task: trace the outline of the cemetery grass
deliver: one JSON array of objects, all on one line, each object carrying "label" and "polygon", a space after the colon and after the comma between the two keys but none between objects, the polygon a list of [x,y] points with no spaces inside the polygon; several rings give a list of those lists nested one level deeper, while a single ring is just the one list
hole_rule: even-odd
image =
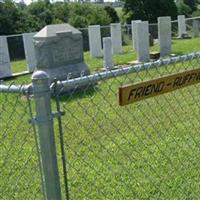
[{"label": "cemetery grass", "polygon": [[[199,47],[200,43],[199,37],[194,39],[178,40],[173,40],[172,45],[172,53],[179,55],[181,55],[197,51],[199,51]],[[132,50],[132,46],[128,45],[123,47],[124,52],[122,54],[113,56],[114,65],[123,65],[134,60],[136,60],[136,55],[135,51]],[[84,55],[85,61],[86,63],[89,67],[92,73],[94,73],[97,71],[101,70],[103,66],[103,59],[101,58],[96,58],[98,59],[91,58],[90,53],[85,51]],[[25,60],[21,60],[23,61],[12,62],[12,68],[14,73],[21,72],[26,70],[26,66],[27,64]],[[16,82],[22,84],[31,82],[30,81],[30,74],[26,76],[20,77],[14,80]],[[158,45],[153,46],[155,47],[151,47],[151,51],[158,51]]]},{"label": "cemetery grass", "polygon": [[[122,85],[151,79],[195,67],[200,67],[200,62],[187,62],[120,77],[100,82],[94,89],[88,88],[82,93],[74,93],[65,97],[61,96],[61,109],[67,113],[62,117],[65,149],[67,154],[69,187],[71,199],[129,199],[134,197],[140,199],[193,199],[198,198],[200,191],[200,157],[198,145],[200,141],[198,134],[200,129],[199,117],[200,105],[199,101],[200,95],[200,84],[179,90],[124,107],[119,107],[117,97],[118,87]],[[34,146],[34,139],[31,126],[27,121],[29,119],[27,102],[26,98],[10,94],[6,95],[0,94],[1,122],[0,126],[1,134],[1,155],[5,155],[7,159],[0,162],[0,167],[2,175],[0,181],[0,197],[21,199],[26,196],[30,199],[40,199],[41,195],[39,175],[37,164],[37,155]],[[197,51],[199,46],[199,40],[194,40],[173,41],[173,49],[174,53],[182,54]],[[117,64],[122,64],[132,60],[134,55],[130,51],[131,47],[125,47],[126,54],[114,57]],[[91,60],[86,52],[85,58],[92,71],[96,71],[102,64],[100,59]],[[55,119],[55,127],[59,166],[61,171],[61,161],[58,128],[58,124]],[[17,83],[29,83],[30,75],[13,80]],[[57,110],[54,98],[52,102],[53,111]],[[33,99],[30,104],[34,107]],[[28,163],[24,164],[27,159]]]}]

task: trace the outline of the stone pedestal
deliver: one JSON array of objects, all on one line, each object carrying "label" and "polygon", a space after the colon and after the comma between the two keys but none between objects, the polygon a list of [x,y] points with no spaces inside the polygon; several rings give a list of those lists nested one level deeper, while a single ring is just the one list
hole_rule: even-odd
[{"label": "stone pedestal", "polygon": [[98,25],[93,25],[88,27],[89,41],[90,53],[93,58],[103,57],[102,56],[102,52],[101,35],[100,26]]},{"label": "stone pedestal", "polygon": [[172,35],[171,28],[171,17],[159,17],[158,20],[158,36],[160,48],[160,56],[163,56],[170,55],[171,51],[171,39]]},{"label": "stone pedestal", "polygon": [[39,32],[34,36],[34,41],[35,49],[37,64],[37,70],[41,70],[47,72],[49,75],[52,81],[55,77],[59,80],[66,80],[70,73],[71,78],[79,77],[81,75],[85,75],[89,74],[89,70],[84,62],[83,53],[83,47],[82,36],[81,32],[76,29],[68,24],[61,24],[57,25],[49,25],[45,27]]},{"label": "stone pedestal", "polygon": [[29,72],[33,72],[35,70],[36,66],[36,62],[35,51],[34,47],[33,38],[36,33],[24,33],[23,36],[24,49],[25,53],[26,60],[28,65],[27,67]]},{"label": "stone pedestal", "polygon": [[8,52],[7,38],[4,36],[0,36],[0,78],[8,77],[12,75],[11,67],[10,63],[9,50]]},{"label": "stone pedestal", "polygon": [[113,67],[112,52],[112,42],[110,37],[105,37],[107,38],[103,38],[103,46],[104,62],[104,68],[107,70],[111,70]]},{"label": "stone pedestal", "polygon": [[122,45],[122,40],[121,25],[120,23],[112,23],[111,26],[111,36],[112,44],[113,54],[119,54],[123,52]]},{"label": "stone pedestal", "polygon": [[133,49],[136,50],[136,39],[137,41],[136,34],[136,23],[141,22],[141,20],[133,20],[132,22],[131,20],[131,24],[132,36],[132,41]]},{"label": "stone pedestal", "polygon": [[149,25],[147,21],[143,22],[140,22],[136,23],[136,36],[137,40],[136,44],[137,48],[137,58],[138,62],[148,62],[149,60]]}]

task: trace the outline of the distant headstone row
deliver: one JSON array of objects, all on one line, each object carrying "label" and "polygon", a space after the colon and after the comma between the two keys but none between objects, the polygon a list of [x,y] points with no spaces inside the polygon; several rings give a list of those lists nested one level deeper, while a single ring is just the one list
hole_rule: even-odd
[{"label": "distant headstone row", "polygon": [[[92,25],[88,27],[89,39],[90,55],[94,58],[102,57],[102,51],[101,34],[101,27],[98,25]],[[121,24],[119,23],[112,23],[110,26],[111,37],[112,45],[112,53],[114,54],[118,54],[122,53],[122,39]]]},{"label": "distant headstone row", "polygon": [[[6,36],[0,36],[0,78],[8,77],[12,76],[12,72],[11,68],[10,57],[8,49],[7,39]],[[34,47],[33,40],[33,36],[36,34],[34,33],[25,33],[22,35],[23,39],[25,55],[27,63],[27,71],[29,72],[33,72],[36,66],[35,50]]]},{"label": "distant headstone row", "polygon": [[[69,25],[63,24],[65,25],[53,25],[46,27],[39,32],[43,35],[42,37],[38,37],[39,33],[35,37],[35,45],[33,40],[35,33],[24,33],[23,36],[24,49],[27,62],[27,71],[32,72],[35,70],[36,66],[40,67],[52,68],[48,72],[52,74],[57,74],[57,70],[60,75],[62,70],[52,69],[57,65],[66,67],[63,73],[74,71],[75,68],[79,74],[82,70],[89,71],[83,60],[83,48],[81,43],[76,41],[82,41],[82,36],[80,32]],[[101,27],[97,25],[88,26],[89,45],[91,57],[95,58],[104,57],[104,69],[112,69],[114,64],[112,58],[113,54],[119,54],[123,53],[122,42],[122,32],[120,23],[112,23],[110,26],[110,36],[102,39],[101,34]],[[133,49],[137,51],[137,58],[138,62],[146,62],[150,60],[149,49],[149,25],[147,21],[136,20],[131,22],[132,40]],[[171,52],[172,26],[170,17],[158,17],[158,37],[160,49],[160,56],[168,56]],[[0,36],[0,78],[7,77],[12,75],[10,60],[6,36]],[[178,18],[178,38],[187,38],[187,30],[185,16],[181,14]],[[193,37],[199,37],[199,20],[193,20]],[[48,35],[53,32],[53,39]],[[44,34],[48,28],[48,33]],[[50,45],[50,40],[52,40],[52,44]],[[56,45],[56,48],[52,45]]]}]

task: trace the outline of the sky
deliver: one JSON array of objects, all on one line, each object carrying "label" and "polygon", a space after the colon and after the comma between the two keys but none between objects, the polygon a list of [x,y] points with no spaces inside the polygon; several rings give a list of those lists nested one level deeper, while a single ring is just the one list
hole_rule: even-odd
[{"label": "sky", "polygon": [[[38,1],[36,0],[24,0],[24,1],[27,5],[31,3],[33,1]],[[103,0],[106,2],[114,2],[116,0]],[[15,0],[15,2],[20,2],[22,0]],[[56,0],[58,1],[62,1],[63,0]],[[57,1],[55,0],[53,0],[55,1]],[[75,0],[71,0],[73,1]],[[1,1],[2,0],[0,0],[0,1]]]}]

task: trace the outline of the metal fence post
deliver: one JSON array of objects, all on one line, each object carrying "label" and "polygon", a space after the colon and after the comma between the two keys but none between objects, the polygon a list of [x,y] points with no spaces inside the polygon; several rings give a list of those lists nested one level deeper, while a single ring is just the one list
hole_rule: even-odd
[{"label": "metal fence post", "polygon": [[38,130],[39,134],[40,152],[42,167],[43,173],[45,198],[48,200],[61,200],[61,193],[59,177],[57,160],[54,133],[53,124],[53,120],[51,108],[50,93],[49,81],[49,77],[44,71],[39,71],[34,73],[32,77],[33,91],[35,101],[36,109],[36,123]]}]

